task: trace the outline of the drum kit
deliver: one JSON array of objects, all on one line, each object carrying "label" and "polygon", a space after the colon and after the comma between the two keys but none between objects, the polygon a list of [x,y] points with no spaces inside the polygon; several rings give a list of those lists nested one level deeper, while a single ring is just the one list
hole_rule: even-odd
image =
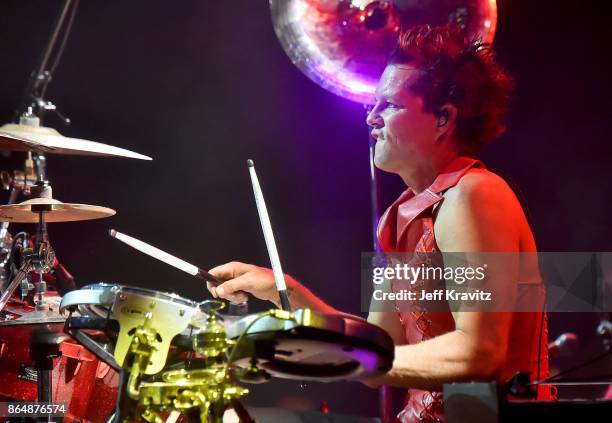
[{"label": "drum kit", "polygon": [[[242,421],[253,421],[239,401],[250,391],[243,385],[266,382],[272,378],[321,381],[325,382],[373,377],[389,371],[393,360],[393,342],[385,331],[358,318],[324,314],[308,309],[292,311],[287,308],[240,316],[223,313],[224,303],[214,300],[195,301],[174,294],[118,284],[98,283],[59,294],[46,277],[58,265],[47,231],[47,224],[105,218],[115,214],[114,210],[101,206],[61,202],[53,197],[51,186],[45,179],[44,154],[92,155],[150,160],[147,156],[101,143],[65,137],[54,130],[38,126],[38,118],[26,112],[20,123],[0,126],[0,151],[26,152],[25,171],[3,176],[11,191],[9,204],[0,206],[3,288],[0,298],[0,402],[33,402],[66,404],[65,421],[95,422],[118,421],[221,421],[226,409],[233,408]],[[207,272],[140,241],[113,230],[110,235],[139,250],[202,279],[215,283],[220,282]],[[35,236],[23,232],[10,236],[9,223],[35,224]],[[16,204],[18,193],[30,194],[32,198]],[[262,197],[256,204],[265,209]]]},{"label": "drum kit", "polygon": [[[69,123],[44,96],[66,43],[79,1],[64,0],[38,66],[31,75],[21,103],[15,116],[19,122],[0,126],[0,152],[25,154],[24,170],[0,172],[0,185],[10,192],[7,204],[0,207],[0,402],[62,404],[64,408],[63,422],[183,421],[220,422],[226,409],[232,408],[243,422],[253,421],[239,400],[250,392],[244,385],[266,382],[272,378],[323,381],[369,378],[386,373],[391,367],[394,353],[392,340],[385,331],[358,318],[324,314],[308,309],[291,311],[268,217],[252,162],[249,166],[257,204],[283,308],[248,315],[246,304],[229,304],[228,312],[224,312],[225,303],[215,300],[192,300],[170,293],[112,283],[100,283],[77,288],[72,277],[56,259],[47,231],[48,223],[82,221],[112,216],[116,211],[102,206],[62,202],[54,197],[46,173],[46,154],[113,157],[146,160],[150,157],[112,145],[64,136],[54,129],[41,125],[46,112],[55,112],[65,123]],[[213,284],[221,283],[207,272],[139,240],[111,229],[111,236],[159,260]],[[27,232],[9,233],[9,223],[32,224],[36,228],[32,236]],[[18,204],[19,195],[32,197]],[[47,415],[40,420],[51,421],[52,417]]]}]

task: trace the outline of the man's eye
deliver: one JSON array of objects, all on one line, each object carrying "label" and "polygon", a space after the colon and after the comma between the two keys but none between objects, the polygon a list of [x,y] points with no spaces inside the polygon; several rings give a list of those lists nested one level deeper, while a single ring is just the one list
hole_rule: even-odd
[{"label": "man's eye", "polygon": [[390,102],[387,102],[386,107],[387,108],[393,109],[397,109],[401,108],[401,106]]}]

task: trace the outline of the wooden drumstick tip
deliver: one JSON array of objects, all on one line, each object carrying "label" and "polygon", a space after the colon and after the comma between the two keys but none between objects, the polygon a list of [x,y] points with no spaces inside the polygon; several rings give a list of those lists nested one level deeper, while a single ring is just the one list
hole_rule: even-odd
[{"label": "wooden drumstick tip", "polygon": [[116,233],[118,232],[114,229],[110,229],[109,231],[109,235],[114,238],[116,237]]},{"label": "wooden drumstick tip", "polygon": [[254,161],[250,159],[248,159],[247,162],[247,166],[250,167],[254,167]]}]

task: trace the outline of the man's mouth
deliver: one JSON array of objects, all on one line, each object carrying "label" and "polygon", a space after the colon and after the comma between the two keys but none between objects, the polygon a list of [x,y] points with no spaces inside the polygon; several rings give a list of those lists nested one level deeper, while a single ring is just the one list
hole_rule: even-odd
[{"label": "man's mouth", "polygon": [[371,135],[374,141],[378,142],[383,140],[382,133],[378,130],[372,130],[371,133]]}]

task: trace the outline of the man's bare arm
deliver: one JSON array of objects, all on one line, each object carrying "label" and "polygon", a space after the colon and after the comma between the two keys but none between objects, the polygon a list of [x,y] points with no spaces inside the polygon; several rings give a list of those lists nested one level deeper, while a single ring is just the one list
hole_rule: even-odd
[{"label": "man's bare arm", "polygon": [[[431,390],[438,389],[445,383],[458,381],[495,379],[505,360],[512,315],[508,313],[458,312],[453,314],[456,330],[415,345],[396,346],[396,355],[392,370],[387,375],[365,383],[373,387],[382,384]],[[449,191],[439,212],[435,227],[437,244],[442,252],[503,252],[518,251],[517,212],[522,216],[522,211],[514,195],[504,182],[493,174],[468,174],[455,188]],[[504,295],[514,295],[518,268],[515,273],[504,271],[503,280],[495,280],[495,285],[505,287],[506,291],[498,290]]]}]

